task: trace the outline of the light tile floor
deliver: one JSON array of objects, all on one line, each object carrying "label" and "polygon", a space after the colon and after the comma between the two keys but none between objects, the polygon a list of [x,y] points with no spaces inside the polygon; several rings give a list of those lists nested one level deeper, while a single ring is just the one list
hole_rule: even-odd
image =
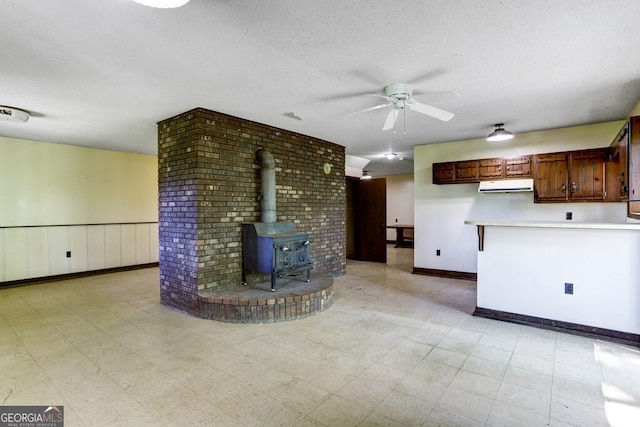
[{"label": "light tile floor", "polygon": [[347,274],[335,280],[333,307],[308,319],[275,324],[235,325],[194,318],[159,304],[157,268],[0,290],[0,405],[64,405],[66,426],[417,426],[640,426],[640,352],[638,348],[469,316],[475,305],[475,283],[410,274],[413,250],[389,248],[388,265],[348,261]]}]

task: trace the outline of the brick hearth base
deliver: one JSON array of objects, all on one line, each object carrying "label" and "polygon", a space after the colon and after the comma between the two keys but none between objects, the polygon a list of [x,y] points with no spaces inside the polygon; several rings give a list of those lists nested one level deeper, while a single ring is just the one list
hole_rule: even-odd
[{"label": "brick hearth base", "polygon": [[247,286],[238,286],[232,289],[217,292],[205,291],[200,292],[199,299],[199,313],[200,317],[232,323],[271,323],[305,318],[328,309],[332,305],[333,278],[324,274],[312,274],[310,282],[304,282],[301,277],[285,277],[277,279],[275,292],[270,292],[270,281],[252,283]]}]

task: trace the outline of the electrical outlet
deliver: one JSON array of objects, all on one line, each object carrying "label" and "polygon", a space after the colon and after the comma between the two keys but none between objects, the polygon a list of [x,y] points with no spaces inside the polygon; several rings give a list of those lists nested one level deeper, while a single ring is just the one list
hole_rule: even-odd
[{"label": "electrical outlet", "polygon": [[441,254],[441,253],[440,249],[437,249],[436,252],[436,256],[440,256]]},{"label": "electrical outlet", "polygon": [[564,284],[565,288],[565,294],[573,295],[573,283],[566,283]]},{"label": "electrical outlet", "polygon": [[566,212],[566,220],[572,220],[572,212]]},{"label": "electrical outlet", "polygon": [[67,251],[66,253],[66,257],[69,258],[71,257],[71,251]]}]

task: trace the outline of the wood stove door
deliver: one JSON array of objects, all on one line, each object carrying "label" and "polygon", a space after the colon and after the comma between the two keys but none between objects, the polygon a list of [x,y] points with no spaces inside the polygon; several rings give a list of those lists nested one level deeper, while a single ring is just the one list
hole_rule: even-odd
[{"label": "wood stove door", "polygon": [[303,241],[299,241],[295,242],[294,249],[295,247],[294,257],[295,267],[300,268],[306,266],[310,264],[309,241],[305,240]]},{"label": "wood stove door", "polygon": [[290,270],[294,267],[294,257],[293,242],[287,242],[285,243],[279,243],[275,245],[274,250],[274,264],[275,272],[284,272]]}]

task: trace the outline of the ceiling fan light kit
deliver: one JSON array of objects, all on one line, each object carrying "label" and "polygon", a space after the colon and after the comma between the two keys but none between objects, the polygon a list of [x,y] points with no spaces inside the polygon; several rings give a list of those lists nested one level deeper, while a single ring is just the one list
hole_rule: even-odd
[{"label": "ceiling fan light kit", "polygon": [[500,123],[493,125],[497,128],[490,134],[489,134],[486,140],[491,142],[504,141],[512,139],[515,135],[513,133],[504,129],[504,123]]},{"label": "ceiling fan light kit", "polygon": [[4,106],[0,106],[0,120],[2,120],[19,123],[24,123],[28,121],[30,114],[26,111],[11,107]]}]

